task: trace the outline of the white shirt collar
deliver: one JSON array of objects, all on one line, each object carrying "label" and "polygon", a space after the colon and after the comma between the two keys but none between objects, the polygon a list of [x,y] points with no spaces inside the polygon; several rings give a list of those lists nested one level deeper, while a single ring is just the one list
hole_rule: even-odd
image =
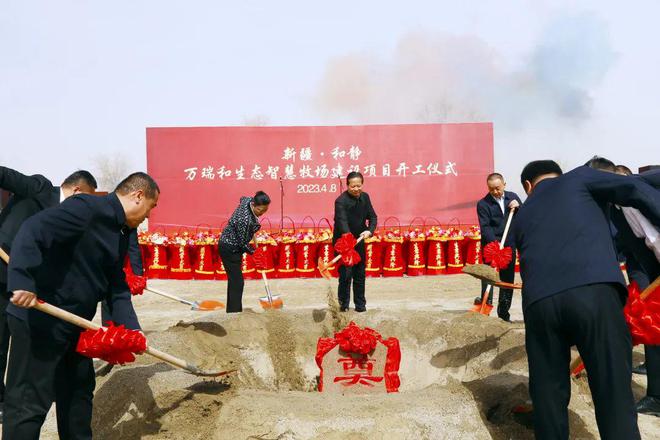
[{"label": "white shirt collar", "polygon": [[505,196],[504,195],[500,198],[495,198],[495,197],[491,195],[491,196],[499,205],[503,214],[505,213],[504,200]]},{"label": "white shirt collar", "polygon": [[66,198],[66,197],[63,192],[62,188],[60,186],[59,190],[60,196],[59,202],[62,203]]}]

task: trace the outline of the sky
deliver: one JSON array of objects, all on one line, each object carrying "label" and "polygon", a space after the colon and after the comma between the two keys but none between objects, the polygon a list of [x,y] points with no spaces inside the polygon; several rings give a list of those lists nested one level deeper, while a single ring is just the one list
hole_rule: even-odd
[{"label": "sky", "polygon": [[510,189],[521,191],[517,176],[530,159],[553,159],[569,170],[597,154],[633,168],[660,162],[657,134],[660,93],[660,58],[658,54],[660,1],[439,1],[335,1],[331,2],[190,0],[38,1],[4,0],[0,12],[0,163],[28,174],[41,173],[58,183],[77,167],[96,171],[100,158],[123,158],[132,170],[146,170],[145,127],[246,125],[259,121],[272,125],[312,125],[490,121],[494,122],[495,166],[508,180]]}]

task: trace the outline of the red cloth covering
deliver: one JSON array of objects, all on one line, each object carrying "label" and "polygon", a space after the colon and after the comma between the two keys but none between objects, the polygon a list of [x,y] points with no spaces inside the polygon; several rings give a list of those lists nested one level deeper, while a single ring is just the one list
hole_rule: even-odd
[{"label": "red cloth covering", "polygon": [[646,297],[643,301],[640,296],[640,289],[636,282],[629,284],[627,302],[624,308],[624,315],[632,335],[633,344],[660,345],[660,288],[657,288]]},{"label": "red cloth covering", "polygon": [[400,347],[398,339],[393,337],[384,340],[376,330],[366,327],[363,330],[352,321],[342,331],[335,333],[334,338],[319,338],[317,344],[317,351],[315,360],[320,370],[319,391],[323,391],[323,369],[322,367],[323,357],[336,346],[339,345],[342,350],[348,353],[367,354],[374,350],[377,344],[381,343],[387,347],[387,352],[385,368],[385,382],[387,393],[397,392],[400,385],[400,380],[398,373],[401,357]]},{"label": "red cloth covering", "polygon": [[86,330],[80,334],[76,349],[78,353],[91,358],[100,358],[112,364],[123,364],[135,361],[134,353],[144,352],[147,348],[145,336],[138,331],[126,329],[123,325],[116,326],[110,321],[108,327],[103,327],[97,330]]},{"label": "red cloth covering", "polygon": [[500,248],[500,242],[494,241],[487,244],[484,248],[483,253],[484,261],[489,264],[493,267],[499,270],[505,269],[509,265],[512,260],[513,255],[511,247]]},{"label": "red cloth covering", "polygon": [[354,236],[350,233],[345,233],[336,241],[335,245],[335,249],[337,253],[341,254],[341,261],[344,265],[349,266],[353,266],[361,261],[360,256],[354,248],[357,243],[357,241]]}]

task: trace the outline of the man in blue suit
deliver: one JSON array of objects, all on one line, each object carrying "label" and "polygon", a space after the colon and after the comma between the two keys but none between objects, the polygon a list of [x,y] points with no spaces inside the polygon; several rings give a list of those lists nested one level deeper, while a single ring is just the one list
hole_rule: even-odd
[{"label": "man in blue suit", "polygon": [[631,388],[632,350],[631,337],[622,312],[627,292],[611,236],[607,207],[608,203],[638,208],[654,225],[660,225],[660,193],[640,179],[599,171],[583,166],[563,175],[560,167],[554,161],[534,161],[522,170],[521,181],[529,197],[516,216],[514,233],[521,264],[523,307],[526,329],[526,347],[528,356],[530,393],[535,409],[535,434],[537,439],[568,439],[568,405],[570,397],[569,363],[571,346],[576,345],[586,366],[600,434],[603,439],[640,439],[635,404]]},{"label": "man in blue suit", "polygon": [[[477,212],[481,233],[482,248],[489,243],[494,241],[498,242],[502,239],[509,213],[520,206],[521,200],[515,192],[505,191],[506,183],[502,175],[498,173],[492,173],[487,178],[488,194],[477,203]],[[510,309],[514,290],[500,288],[499,293],[497,314],[503,321],[510,321]],[[515,274],[515,262],[516,258],[514,238],[510,230],[504,245],[513,248],[513,257],[509,266],[500,271],[500,279],[505,282],[513,283]],[[475,304],[481,304],[488,285],[485,281],[482,281],[481,297],[475,298]],[[492,306],[492,295],[488,298],[488,303]]]}]

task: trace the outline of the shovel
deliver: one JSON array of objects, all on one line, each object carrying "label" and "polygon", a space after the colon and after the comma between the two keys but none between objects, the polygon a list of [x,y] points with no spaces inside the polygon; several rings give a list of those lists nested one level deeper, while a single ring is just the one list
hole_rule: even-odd
[{"label": "shovel", "polygon": [[259,300],[262,308],[267,309],[281,309],[283,306],[283,302],[279,295],[272,295],[268,282],[268,280],[265,272],[262,272],[262,276],[264,283],[265,288],[267,295],[266,297],[260,297]]},{"label": "shovel", "polygon": [[191,306],[191,310],[198,311],[211,311],[224,308],[226,306],[222,302],[213,300],[195,301],[189,301],[177,296],[152,288],[145,288],[144,290],[148,291],[153,293],[173,300]]},{"label": "shovel", "polygon": [[[195,375],[205,377],[218,377],[230,374],[237,370],[217,371],[213,371],[203,370],[191,363],[183,359],[178,358],[168,353],[156,349],[152,347],[147,346],[145,353],[157,358],[174,366],[187,371]],[[85,329],[92,330],[97,330],[102,327],[76,315],[47,303],[39,301],[34,307],[35,309]]]},{"label": "shovel", "polygon": [[[494,283],[488,283],[486,291],[484,296],[482,299],[481,305],[474,306],[471,310],[488,316],[494,306],[488,305],[488,301],[492,292]],[[501,250],[503,247],[509,231],[515,208],[510,210],[504,232],[501,240],[499,244]]]},{"label": "shovel", "polygon": [[[329,280],[331,279],[331,275],[328,269],[333,266],[337,262],[341,259],[341,254],[335,256],[331,261],[325,264],[322,257],[319,257],[318,262],[318,269],[321,274],[325,279]],[[361,242],[365,237],[361,235],[356,241],[355,245]]]},{"label": "shovel", "polygon": [[[151,355],[174,366],[185,370],[198,376],[207,377],[218,377],[230,374],[237,370],[217,371],[205,371],[183,359],[178,358],[174,356],[151,347],[147,347],[144,353]],[[44,302],[40,301],[33,307],[42,312],[58,318],[82,328],[92,330],[97,330],[102,327],[90,321],[64,310]],[[0,258],[9,264],[9,256],[5,251],[0,248]]]}]

